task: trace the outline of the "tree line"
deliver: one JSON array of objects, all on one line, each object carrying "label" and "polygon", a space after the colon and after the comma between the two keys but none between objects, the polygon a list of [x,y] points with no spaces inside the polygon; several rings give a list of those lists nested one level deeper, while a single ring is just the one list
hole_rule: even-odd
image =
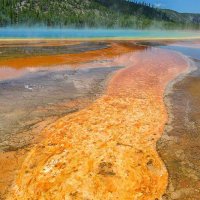
[{"label": "tree line", "polygon": [[[23,25],[30,26],[35,25],[54,26],[58,26],[62,27],[66,26],[75,27],[103,27],[110,28],[114,27],[131,28],[136,28],[141,29],[153,27],[170,28],[185,28],[186,26],[184,20],[178,22],[178,24],[171,14],[162,11],[161,9],[155,8],[149,3],[127,0],[89,0],[85,1],[81,0],[15,0],[0,0],[0,26],[17,25]],[[199,17],[198,20],[195,19],[199,28]],[[187,26],[195,26],[194,25],[187,23]]]}]

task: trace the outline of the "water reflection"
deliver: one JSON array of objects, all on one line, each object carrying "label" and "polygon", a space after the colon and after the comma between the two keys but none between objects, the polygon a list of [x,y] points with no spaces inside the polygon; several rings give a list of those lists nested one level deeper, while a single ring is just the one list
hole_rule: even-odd
[{"label": "water reflection", "polygon": [[160,48],[162,48],[172,50],[177,51],[181,53],[194,59],[196,59],[200,60],[200,48],[195,48],[180,46],[176,46],[176,44],[172,44],[174,45],[166,46],[160,46]]}]

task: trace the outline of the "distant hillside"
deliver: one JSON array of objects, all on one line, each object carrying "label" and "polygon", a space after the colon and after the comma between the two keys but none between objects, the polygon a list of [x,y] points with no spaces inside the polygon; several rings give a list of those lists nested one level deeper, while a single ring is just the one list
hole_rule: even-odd
[{"label": "distant hillside", "polygon": [[169,19],[177,23],[182,23],[186,25],[186,24],[190,25],[189,24],[197,25],[199,28],[200,22],[200,14],[184,13],[179,13],[175,11],[167,9],[163,9],[162,12],[166,14]]},{"label": "distant hillside", "polygon": [[170,10],[162,10],[154,7],[149,4],[142,3],[144,4],[123,0],[54,0],[0,0],[0,26],[17,25],[24,25],[28,26],[37,25],[54,26],[89,27],[106,27],[136,28],[141,29],[153,27],[154,28],[165,28],[169,29],[178,28],[200,28],[200,14],[183,14]]}]

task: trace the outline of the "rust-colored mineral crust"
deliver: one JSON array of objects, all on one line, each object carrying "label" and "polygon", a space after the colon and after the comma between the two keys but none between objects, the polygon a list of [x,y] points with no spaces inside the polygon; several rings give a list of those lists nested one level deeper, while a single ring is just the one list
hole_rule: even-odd
[{"label": "rust-colored mineral crust", "polygon": [[13,185],[13,187],[7,199],[26,200],[69,200],[73,199],[102,200],[153,200],[161,198],[166,189],[168,176],[165,166],[159,157],[156,151],[156,143],[162,134],[164,125],[167,119],[167,116],[163,100],[163,96],[164,90],[168,82],[173,79],[181,72],[186,70],[188,63],[183,57],[175,53],[163,50],[154,49],[138,53],[129,53],[115,59],[116,63],[126,64],[126,68],[116,73],[109,83],[106,94],[86,109],[62,118],[44,130],[43,134],[47,136],[40,144],[35,146],[30,152],[24,162]]},{"label": "rust-colored mineral crust", "polygon": [[[80,53],[63,54],[36,56],[32,56],[17,58],[12,58],[0,60],[0,66],[4,66],[17,69],[23,69],[29,67],[42,67],[40,66],[46,67],[53,66],[57,67],[59,65],[64,65],[69,64],[73,66],[71,67],[76,67],[77,64],[86,62],[90,62],[96,59],[97,60],[101,60],[105,59],[112,58],[121,54],[136,50],[144,49],[144,47],[140,46],[136,46],[123,43],[112,42],[111,44],[110,42],[110,47],[108,47],[104,49],[93,50]],[[57,46],[59,45],[58,43]]]}]

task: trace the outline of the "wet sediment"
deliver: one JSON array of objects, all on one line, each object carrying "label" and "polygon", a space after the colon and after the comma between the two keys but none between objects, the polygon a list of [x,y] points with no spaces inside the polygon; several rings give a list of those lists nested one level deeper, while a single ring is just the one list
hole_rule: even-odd
[{"label": "wet sediment", "polygon": [[35,73],[30,73],[22,77],[10,80],[5,80],[0,82],[0,92],[1,96],[0,101],[0,156],[1,160],[0,169],[1,173],[0,174],[0,197],[4,197],[7,192],[7,189],[11,183],[17,170],[23,161],[32,144],[38,143],[45,135],[41,135],[41,131],[46,127],[61,117],[71,113],[76,112],[88,106],[96,99],[100,97],[105,87],[107,81],[113,72],[120,69],[118,67],[112,67],[108,68],[101,68],[69,70],[53,71],[49,70],[39,71]]},{"label": "wet sediment", "polygon": [[11,191],[7,197],[9,199],[59,199],[129,199],[151,200],[160,199],[165,191],[167,183],[167,173],[162,161],[159,157],[156,151],[156,143],[163,131],[164,125],[167,120],[167,116],[163,99],[163,94],[167,83],[188,67],[187,62],[182,56],[165,50],[151,49],[140,53],[129,53],[116,58],[116,62],[125,64],[126,68],[116,73],[109,83],[107,91],[104,95],[88,107],[78,112],[66,116],[60,119],[50,126],[43,130],[43,134],[47,136],[29,152],[19,171]]},{"label": "wet sediment", "polygon": [[[180,57],[173,53],[151,50],[151,48],[141,55],[121,55],[130,51],[134,46],[120,43],[113,43],[109,48],[98,49],[103,55],[98,55],[98,50],[94,49],[87,55],[89,49],[86,49],[86,54],[76,51],[82,55],[75,63],[85,62],[99,58],[113,58],[120,53],[119,57],[114,59],[115,66],[124,66],[128,68],[118,72],[109,85],[107,93],[101,97],[107,77],[119,68],[113,67],[105,69],[100,68],[81,70],[65,70],[58,72],[40,71],[17,80],[0,82],[4,98],[1,105],[8,117],[1,116],[0,120],[5,123],[1,130],[12,139],[3,138],[1,161],[1,174],[3,178],[0,187],[4,187],[4,196],[9,193],[4,186],[10,186],[14,176],[13,171],[17,171],[18,177],[14,183],[13,192],[7,199],[18,199],[39,198],[45,195],[46,199],[78,198],[111,199],[115,198],[128,199],[166,199],[197,200],[199,195],[199,172],[197,167],[199,163],[199,148],[198,128],[199,110],[198,97],[199,71],[192,72],[181,81],[174,84],[173,93],[168,93],[166,98],[170,108],[170,119],[165,132],[157,146],[159,153],[166,164],[169,174],[169,188],[164,196],[167,183],[167,172],[155,149],[156,142],[162,134],[162,130],[167,117],[162,97],[165,85],[187,66]],[[14,116],[9,114],[7,105],[20,108],[16,112],[16,124],[8,120]],[[29,148],[31,143],[38,143],[33,139],[36,133],[41,133],[40,143],[34,148]],[[45,58],[49,62],[44,52],[42,59],[36,55],[30,63],[38,66],[37,58],[46,62]],[[5,63],[17,68],[25,67],[20,64],[15,64],[16,58]],[[63,62],[73,64],[77,55],[73,54],[74,49],[72,47],[72,58],[67,59]],[[11,92],[19,104],[14,105]],[[13,169],[4,167],[7,165],[14,165]],[[16,163],[23,168],[16,168]],[[12,173],[5,178],[6,173]],[[81,182],[87,180],[87,185]],[[94,104],[90,104],[98,98]],[[54,123],[57,118],[61,119]],[[61,48],[62,52],[66,48]],[[76,167],[80,165],[82,169]],[[21,95],[17,94],[19,90]]]},{"label": "wet sediment", "polygon": [[[9,47],[10,50],[5,50],[11,53],[8,58],[3,57],[8,55],[7,54],[2,51],[2,56],[0,53],[0,67],[10,67],[16,69],[23,69],[33,67],[31,68],[39,67],[37,68],[44,67],[56,67],[60,65],[64,66],[69,65],[74,67],[81,63],[91,62],[95,60],[113,59],[115,57],[132,51],[143,50],[145,47],[138,46],[131,42],[119,42],[121,41],[113,42],[97,42],[93,41],[93,42],[84,43],[67,45],[61,46],[62,45],[56,46],[57,45],[41,47],[40,44],[31,47],[30,45],[27,47],[23,45],[17,48],[17,51],[13,50],[17,47]],[[2,49],[6,48],[0,46],[0,51]],[[31,51],[35,51],[32,56]],[[23,52],[23,56],[19,53],[19,52]],[[27,53],[24,49],[28,48]],[[58,54],[53,51],[57,51],[58,49]]]},{"label": "wet sediment", "polygon": [[[32,130],[42,122],[49,118],[55,119],[78,110],[81,106],[81,101],[84,106],[86,100],[91,103],[94,99],[98,98],[103,91],[107,78],[115,71],[120,69],[120,67],[109,67],[107,68],[100,68],[69,70],[71,69],[58,71],[44,70],[28,74],[22,77],[10,80],[0,81],[0,92],[1,96],[0,101],[0,151],[7,151],[21,148],[29,143],[34,134]],[[74,106],[68,107],[73,101]],[[28,131],[33,134],[27,134]],[[76,105],[75,107],[76,102],[80,102]],[[24,135],[23,139],[20,138]]]},{"label": "wet sediment", "polygon": [[[100,97],[106,85],[107,81],[114,71],[118,70],[122,67],[112,67],[118,64],[101,60],[109,58],[138,49],[135,46],[130,44],[120,42],[116,44],[112,43],[114,47],[110,48],[110,44],[102,42],[83,42],[57,41],[33,41],[13,42],[1,42],[0,51],[7,50],[0,55],[2,61],[0,71],[0,77],[3,78],[0,82],[0,92],[1,96],[0,101],[0,157],[1,161],[0,166],[0,198],[4,199],[13,180],[16,174],[33,145],[41,141],[45,135],[41,134],[42,130],[47,127],[61,117],[80,110],[90,105],[96,99]],[[60,62],[66,64],[76,63],[76,70],[73,66],[66,68],[59,66]],[[34,50],[34,55],[28,51]],[[86,63],[91,60],[95,63]],[[14,54],[18,53],[20,58]],[[78,65],[83,64],[85,65],[82,67]],[[59,58],[59,62],[54,58]],[[96,63],[96,59],[101,61]],[[6,54],[9,50],[9,56]],[[32,59],[30,63],[26,62]],[[53,64],[54,68],[50,68]]]},{"label": "wet sediment", "polygon": [[166,126],[165,131],[158,143],[157,146],[158,151],[166,166],[169,173],[169,181],[168,188],[164,197],[163,198],[167,200],[198,200],[200,197],[200,168],[199,170],[200,162],[200,94],[200,60],[193,60],[193,64],[197,67],[191,72],[187,74],[180,80],[174,83],[170,91],[167,92],[165,98],[166,104],[168,108],[170,119]]},{"label": "wet sediment", "polygon": [[68,44],[62,43],[64,44],[60,46],[58,42],[57,45],[53,44],[45,45],[45,43],[29,44],[28,42],[26,45],[22,43],[16,44],[15,45],[5,44],[4,45],[0,44],[0,60],[5,60],[11,58],[19,58],[39,56],[52,55],[72,54],[77,53],[81,53],[89,51],[101,50],[102,49],[108,48],[110,47],[109,43],[103,42],[81,42],[77,44]]}]

